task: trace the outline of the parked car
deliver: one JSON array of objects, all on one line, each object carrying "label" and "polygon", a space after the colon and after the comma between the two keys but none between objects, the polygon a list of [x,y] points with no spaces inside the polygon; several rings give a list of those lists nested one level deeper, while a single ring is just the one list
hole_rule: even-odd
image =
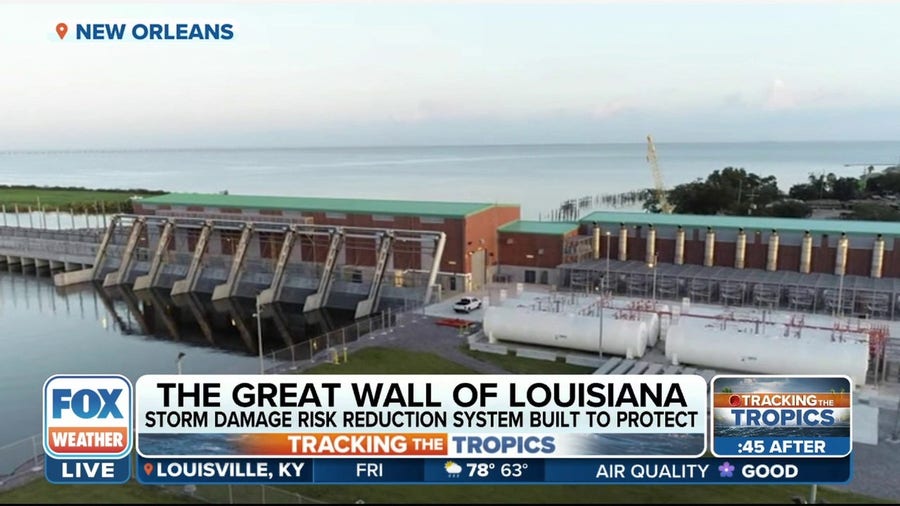
[{"label": "parked car", "polygon": [[481,308],[482,302],[478,298],[472,297],[464,297],[454,304],[453,308],[455,312],[460,313],[469,313],[474,310]]}]

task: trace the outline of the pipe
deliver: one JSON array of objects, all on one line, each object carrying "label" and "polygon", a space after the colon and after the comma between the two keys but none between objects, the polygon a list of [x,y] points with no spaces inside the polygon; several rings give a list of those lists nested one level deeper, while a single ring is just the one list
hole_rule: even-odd
[{"label": "pipe", "polygon": [[809,231],[806,231],[802,239],[800,262],[800,272],[806,274],[810,273],[811,269],[812,245],[812,237]]},{"label": "pipe", "polygon": [[708,227],[705,240],[704,261],[703,266],[710,267],[714,265],[715,241],[715,233],[711,227]]},{"label": "pipe", "polygon": [[648,233],[646,241],[646,263],[650,264],[655,262],[654,261],[656,253],[656,230],[651,224],[648,229]]},{"label": "pipe", "polygon": [[739,269],[743,269],[745,267],[746,245],[746,234],[743,229],[740,229],[736,239],[735,262],[735,268]]},{"label": "pipe", "polygon": [[870,273],[872,278],[882,278],[883,261],[885,242],[882,235],[878,234],[874,244],[872,258],[871,270]]},{"label": "pipe", "polygon": [[769,237],[767,261],[767,265],[766,267],[767,271],[777,271],[779,237],[777,233],[774,229]]},{"label": "pipe", "polygon": [[627,261],[627,250],[628,230],[624,223],[620,226],[619,251],[619,261]]},{"label": "pipe", "polygon": [[849,240],[846,235],[846,233],[842,233],[837,246],[835,262],[835,269],[834,274],[841,276],[846,274],[846,267],[849,245]]},{"label": "pipe", "polygon": [[592,256],[594,260],[598,260],[600,257],[600,250],[601,230],[598,224],[595,222],[593,225],[592,250]]},{"label": "pipe", "polygon": [[678,265],[682,265],[684,262],[685,233],[685,232],[681,226],[678,227],[676,234],[675,250],[674,255],[674,264]]}]

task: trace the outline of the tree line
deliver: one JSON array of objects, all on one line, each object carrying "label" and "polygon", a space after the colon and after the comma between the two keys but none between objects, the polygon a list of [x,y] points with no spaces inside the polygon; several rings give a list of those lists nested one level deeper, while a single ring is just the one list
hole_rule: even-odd
[{"label": "tree line", "polygon": [[[743,168],[728,167],[713,172],[706,178],[675,186],[666,192],[666,198],[676,214],[714,214],[803,218],[812,215],[812,201],[837,201],[835,207],[849,211],[847,218],[865,220],[900,221],[900,206],[894,202],[900,197],[900,171],[896,166],[876,173],[870,166],[861,177],[838,177],[832,173],[810,173],[807,182],[792,185],[786,193],[780,190],[775,175],[763,176],[747,171]],[[645,198],[643,208],[651,212],[660,212],[660,205],[656,195],[652,193]]]}]

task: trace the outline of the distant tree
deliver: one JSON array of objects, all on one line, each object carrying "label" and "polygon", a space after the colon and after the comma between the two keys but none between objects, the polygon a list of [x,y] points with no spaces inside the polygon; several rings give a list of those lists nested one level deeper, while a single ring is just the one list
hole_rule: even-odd
[{"label": "distant tree", "polygon": [[818,194],[816,189],[812,184],[806,183],[801,183],[792,186],[788,192],[789,197],[795,199],[806,201],[810,200],[814,200],[818,198]]},{"label": "distant tree", "polygon": [[842,201],[848,201],[858,198],[860,194],[859,187],[859,179],[852,177],[843,177],[835,179],[831,182],[830,197]]},{"label": "distant tree", "polygon": [[[699,179],[687,184],[678,185],[668,192],[668,199],[677,213],[692,214],[722,214],[739,215],[764,214],[763,209],[770,204],[780,200],[783,196],[777,185],[777,179],[773,176],[761,177],[742,168],[727,167],[712,173],[704,180]],[[651,201],[649,208],[655,206]],[[649,207],[645,202],[645,208]]]},{"label": "distant tree", "polygon": [[887,171],[877,174],[873,174],[866,179],[866,192],[873,195],[883,195],[889,193],[900,193],[900,171]]},{"label": "distant tree", "polygon": [[850,218],[858,220],[881,221],[900,221],[900,213],[890,206],[874,203],[861,203],[853,206]]},{"label": "distant tree", "polygon": [[766,208],[766,214],[776,217],[797,218],[805,218],[811,215],[812,211],[811,206],[804,202],[799,200],[790,199],[786,199],[774,203]]}]

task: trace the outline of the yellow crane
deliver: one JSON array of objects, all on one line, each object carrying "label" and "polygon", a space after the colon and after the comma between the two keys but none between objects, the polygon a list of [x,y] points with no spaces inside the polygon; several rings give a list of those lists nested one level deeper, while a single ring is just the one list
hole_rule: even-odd
[{"label": "yellow crane", "polygon": [[661,213],[667,214],[671,214],[673,209],[667,200],[665,187],[663,182],[662,175],[658,165],[658,161],[654,144],[651,136],[647,135],[647,160],[650,165],[654,183],[654,189],[659,207]]}]

